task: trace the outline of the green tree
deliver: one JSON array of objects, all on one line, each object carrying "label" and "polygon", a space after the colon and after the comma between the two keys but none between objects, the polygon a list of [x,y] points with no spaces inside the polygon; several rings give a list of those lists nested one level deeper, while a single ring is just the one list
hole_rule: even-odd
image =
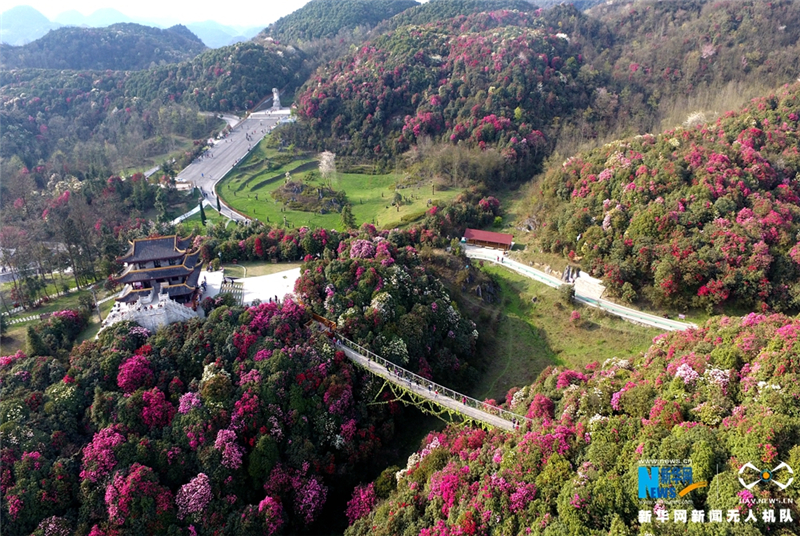
[{"label": "green tree", "polygon": [[355,228],[357,224],[354,216],[352,213],[351,205],[347,204],[342,208],[341,215],[341,220],[343,225],[346,229],[350,229]]},{"label": "green tree", "polygon": [[199,205],[200,211],[200,215],[201,221],[203,226],[206,226],[207,222],[207,220],[202,201],[201,201]]},{"label": "green tree", "polygon": [[159,187],[156,192],[155,197],[155,201],[154,205],[158,212],[158,221],[161,222],[167,221],[166,208],[166,193],[164,188]]}]

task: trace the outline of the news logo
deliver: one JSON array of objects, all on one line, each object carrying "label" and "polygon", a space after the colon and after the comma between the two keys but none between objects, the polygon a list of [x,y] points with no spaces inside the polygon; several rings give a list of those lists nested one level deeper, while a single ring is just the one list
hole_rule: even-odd
[{"label": "news logo", "polygon": [[[742,486],[748,490],[753,489],[757,484],[764,483],[765,485],[774,484],[784,491],[792,484],[794,471],[788,464],[782,462],[771,470],[760,470],[750,462],[748,462],[740,468],[738,478]],[[754,480],[746,482],[745,478]]]},{"label": "news logo", "polygon": [[693,482],[692,468],[687,466],[639,466],[638,471],[638,499],[676,499],[684,496],[695,489],[707,486],[707,481]]}]

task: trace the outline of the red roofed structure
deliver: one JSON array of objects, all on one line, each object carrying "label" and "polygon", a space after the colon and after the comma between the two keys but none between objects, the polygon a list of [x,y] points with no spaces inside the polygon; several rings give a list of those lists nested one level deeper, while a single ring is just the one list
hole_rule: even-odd
[{"label": "red roofed structure", "polygon": [[478,230],[467,228],[464,234],[464,239],[468,244],[492,248],[502,249],[503,251],[507,251],[511,249],[513,237],[511,234],[500,233]]}]

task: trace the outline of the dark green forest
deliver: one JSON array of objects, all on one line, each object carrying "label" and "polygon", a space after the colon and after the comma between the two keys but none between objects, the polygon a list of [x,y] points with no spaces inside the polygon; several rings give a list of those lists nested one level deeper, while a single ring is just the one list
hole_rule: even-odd
[{"label": "dark green forest", "polygon": [[261,33],[260,37],[269,37],[283,43],[301,43],[317,39],[335,37],[343,30],[349,30],[359,27],[371,28],[380,22],[419,4],[414,0],[351,0],[344,2],[333,0],[312,0],[296,11],[280,19],[269,26]]}]

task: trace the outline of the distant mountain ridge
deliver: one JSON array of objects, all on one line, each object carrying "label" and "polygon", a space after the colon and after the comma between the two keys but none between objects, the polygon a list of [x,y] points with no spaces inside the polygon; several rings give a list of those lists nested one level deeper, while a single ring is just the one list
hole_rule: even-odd
[{"label": "distant mountain ridge", "polygon": [[55,17],[54,22],[66,26],[85,26],[102,28],[114,24],[126,22],[131,23],[143,23],[134,19],[113,8],[101,8],[86,16],[75,10],[68,11],[60,14]]},{"label": "distant mountain ridge", "polygon": [[[119,23],[133,23],[149,27],[165,29],[168,25],[161,19],[145,20],[130,17],[115,9],[109,8],[98,9],[89,15],[85,15],[74,9],[59,14],[52,21],[40,12],[29,6],[17,6],[0,14],[0,43],[15,46],[21,46],[32,42],[46,35],[49,31],[64,27],[102,28]],[[212,20],[184,24],[210,48],[218,48],[251,39],[263,29],[264,25],[240,26],[225,25]]]},{"label": "distant mountain ridge", "polygon": [[164,30],[131,23],[119,23],[103,28],[88,28],[66,27],[53,30],[40,39],[19,47],[0,45],[0,69],[36,68],[47,69],[93,69],[138,70],[165,63],[176,63],[193,58],[207,48],[202,41],[187,28],[180,25]]},{"label": "distant mountain ridge", "polygon": [[262,30],[262,26],[255,26],[245,27],[224,25],[212,20],[186,24],[186,26],[206,44],[209,48],[218,48],[249,40],[256,36]]},{"label": "distant mountain ridge", "polygon": [[16,6],[0,14],[0,43],[5,43],[11,45],[18,46],[23,45],[45,35],[48,31],[60,27],[60,24],[52,22],[37,10],[29,6]]}]

